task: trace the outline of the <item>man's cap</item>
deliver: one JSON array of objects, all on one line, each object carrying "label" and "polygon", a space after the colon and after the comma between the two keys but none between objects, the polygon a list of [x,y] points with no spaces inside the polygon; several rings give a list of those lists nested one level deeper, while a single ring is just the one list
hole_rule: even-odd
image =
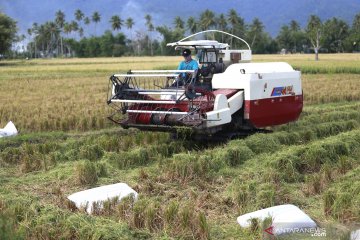
[{"label": "man's cap", "polygon": [[191,53],[190,49],[185,49],[183,50],[182,51],[182,56],[187,57],[191,55]]}]

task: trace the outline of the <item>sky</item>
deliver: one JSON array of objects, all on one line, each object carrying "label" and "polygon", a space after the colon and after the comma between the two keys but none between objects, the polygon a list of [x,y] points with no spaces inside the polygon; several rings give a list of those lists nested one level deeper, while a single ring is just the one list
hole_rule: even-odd
[{"label": "sky", "polygon": [[[99,11],[102,17],[102,19],[97,28],[98,35],[110,27],[109,19],[113,15],[119,15],[123,20],[131,16],[135,21],[134,30],[142,32],[146,31],[144,16],[148,13],[153,17],[153,21],[155,26],[166,24],[169,25],[173,23],[173,19],[177,16],[181,16],[185,20],[190,16],[198,17],[203,10],[210,9],[218,13],[226,13],[232,8],[236,9],[241,16],[249,23],[253,18],[257,17],[265,24],[265,30],[269,32],[272,36],[276,36],[281,26],[288,23],[293,19],[299,21],[304,27],[310,14],[318,14],[323,20],[332,17],[339,17],[351,23],[355,14],[360,12],[360,0],[60,0],[0,0],[0,10],[17,20],[21,33],[26,33],[26,30],[31,27],[33,22],[42,23],[54,19],[55,13],[59,9],[65,12],[67,20],[74,20],[74,13],[77,8],[81,9],[88,17],[95,11]],[[90,35],[95,33],[95,28],[92,23],[85,31]],[[126,28],[121,30],[128,33]]]}]

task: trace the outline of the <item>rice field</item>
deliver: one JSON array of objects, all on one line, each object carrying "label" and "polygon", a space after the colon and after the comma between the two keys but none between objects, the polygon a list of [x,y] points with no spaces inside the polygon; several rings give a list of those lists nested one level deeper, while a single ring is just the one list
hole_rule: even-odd
[{"label": "rice field", "polygon": [[[21,132],[19,136],[0,140],[0,239],[267,239],[263,231],[268,225],[254,221],[249,229],[242,229],[236,222],[237,217],[248,212],[271,206],[288,203],[297,205],[322,227],[326,228],[327,236],[322,239],[349,239],[350,230],[359,229],[360,219],[360,96],[360,54],[335,54],[331,55],[320,55],[320,62],[315,62],[312,55],[254,55],[254,61],[285,61],[302,70],[305,108],[299,121],[274,128],[271,134],[258,134],[224,143],[209,143],[174,140],[166,133],[151,133],[120,129],[105,119],[109,113],[106,104],[107,81],[109,76],[116,72],[125,72],[130,69],[171,69],[176,67],[179,57],[136,57],[84,59],[59,59],[0,62],[0,125],[4,126],[11,119]],[[89,217],[83,210],[77,210],[65,197],[72,193],[92,187],[125,181],[139,193],[139,200],[135,202],[130,198],[120,202],[110,200]],[[314,239],[306,235],[298,235],[296,239]],[[284,235],[281,239],[294,239]]]}]

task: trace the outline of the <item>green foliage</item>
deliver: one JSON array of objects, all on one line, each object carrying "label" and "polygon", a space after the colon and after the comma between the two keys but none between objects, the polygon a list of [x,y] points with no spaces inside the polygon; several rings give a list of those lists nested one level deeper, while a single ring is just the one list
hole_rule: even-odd
[{"label": "green foliage", "polygon": [[3,13],[0,12],[0,55],[3,54],[7,53],[10,49],[13,43],[15,42],[16,38],[17,29],[17,25],[16,21],[11,18]]},{"label": "green foliage", "polygon": [[120,33],[114,36],[110,31],[106,31],[101,37],[96,37],[84,38],[77,42],[71,42],[69,43],[76,52],[78,57],[118,57],[124,55],[126,49],[125,44],[125,40],[126,38],[124,34]]}]

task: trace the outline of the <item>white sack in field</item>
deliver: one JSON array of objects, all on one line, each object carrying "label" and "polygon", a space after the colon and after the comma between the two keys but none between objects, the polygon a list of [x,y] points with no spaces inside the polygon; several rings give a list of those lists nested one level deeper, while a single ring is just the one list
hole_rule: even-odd
[{"label": "white sack in field", "polygon": [[350,240],[360,240],[360,229],[352,232],[351,231],[351,235]]},{"label": "white sack in field", "polygon": [[133,194],[135,199],[137,199],[138,193],[135,191],[125,183],[119,183],[115,184],[107,185],[86,190],[74,193],[67,197],[69,200],[75,203],[76,207],[79,208],[87,206],[86,211],[90,214],[92,213],[93,203],[96,202],[102,202],[115,197],[118,197],[119,201],[123,198]]},{"label": "white sack in field", "polygon": [[270,217],[272,218],[272,232],[276,235],[280,235],[286,233],[291,233],[291,231],[295,231],[303,229],[313,228],[317,227],[316,223],[305,213],[297,207],[288,203],[287,205],[281,205],[268,208],[245,214],[238,217],[237,220],[241,227],[249,227],[251,224],[251,219],[258,219],[262,221]]},{"label": "white sack in field", "polygon": [[8,122],[6,126],[5,127],[5,128],[0,129],[0,138],[5,137],[14,136],[18,134],[18,132],[15,126],[11,120],[10,122]]}]

